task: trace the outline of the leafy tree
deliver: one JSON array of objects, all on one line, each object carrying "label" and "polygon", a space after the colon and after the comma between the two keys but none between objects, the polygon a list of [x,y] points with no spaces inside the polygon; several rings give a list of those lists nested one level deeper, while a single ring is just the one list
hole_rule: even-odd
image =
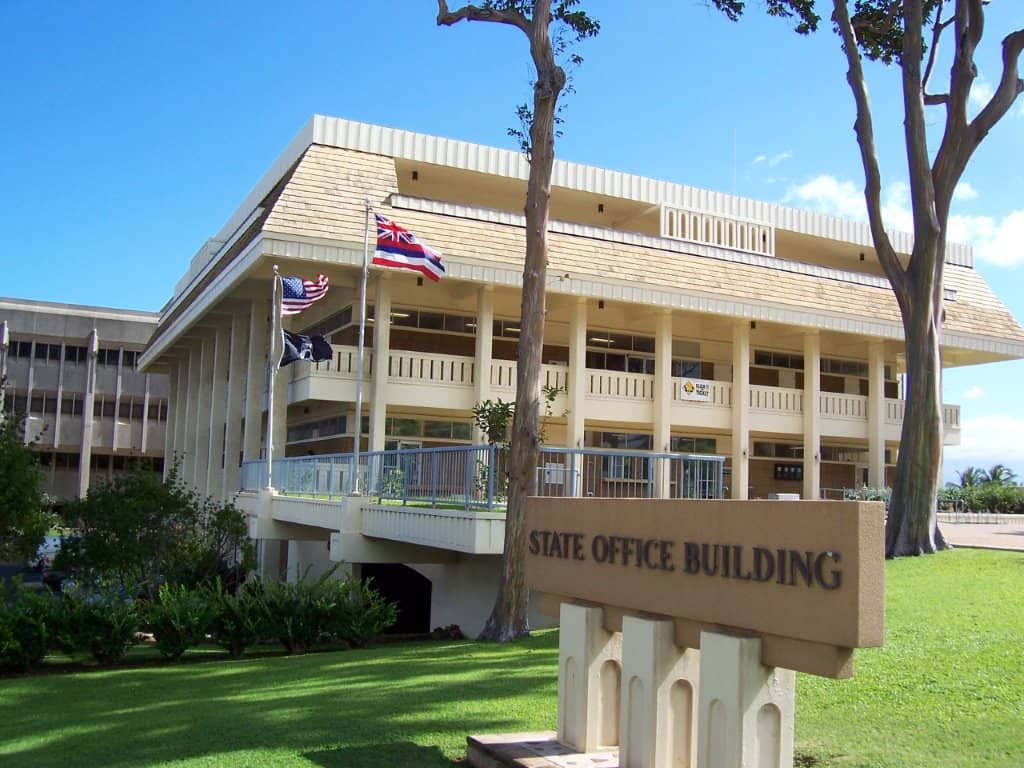
[{"label": "leafy tree", "polygon": [[980,470],[972,466],[968,466],[962,471],[957,472],[960,488],[967,488],[983,483],[986,479],[984,470]]},{"label": "leafy tree", "polygon": [[[479,4],[466,4],[452,12],[445,0],[438,0],[437,25],[451,26],[463,20],[491,22],[512,26],[526,35],[535,72],[532,109],[523,105],[518,113],[528,131],[512,133],[521,139],[531,164],[525,205],[526,243],[520,322],[516,398],[509,461],[510,483],[502,573],[496,602],[480,638],[505,641],[528,634],[527,601],[528,593],[524,586],[525,529],[524,524],[526,498],[536,491],[536,472],[541,439],[539,424],[539,392],[543,336],[550,189],[559,98],[567,86],[567,74],[557,60],[569,43],[596,35],[600,25],[579,8],[579,0],[484,0]],[[556,25],[556,36],[550,35],[552,23]],[[580,59],[574,55],[571,59],[576,64]]]},{"label": "leafy tree", "polygon": [[66,523],[77,530],[76,536],[63,544],[55,564],[81,581],[94,581],[99,578],[112,579],[130,593],[142,592],[154,599],[162,583],[194,585],[214,582],[217,576],[234,585],[252,564],[253,555],[244,517],[232,504],[201,497],[180,483],[174,466],[164,482],[152,472],[138,469],[91,489],[85,498],[71,503],[64,508]]},{"label": "leafy tree", "polygon": [[35,454],[25,440],[24,417],[10,413],[0,413],[0,560],[18,560],[30,557],[34,554],[50,526],[49,514],[45,508],[42,487],[43,476]]},{"label": "leafy tree", "polygon": [[1009,486],[1014,484],[1017,476],[1015,472],[1008,467],[1000,463],[997,463],[984,473],[989,483],[993,483],[1000,486]]},{"label": "leafy tree", "polygon": [[[991,96],[974,118],[968,118],[968,105],[977,71],[973,58],[984,33],[986,0],[831,0],[831,18],[848,65],[847,79],[856,104],[855,132],[866,180],[865,195],[869,222],[876,253],[895,294],[903,320],[907,367],[907,401],[892,499],[886,529],[886,557],[931,553],[946,546],[935,517],[942,444],[940,340],[943,320],[942,291],[948,218],[954,190],[975,150],[997,122],[1005,116],[1024,86],[1017,69],[1024,42],[1024,29],[1013,30],[1002,41],[1002,74]],[[905,140],[913,219],[914,246],[908,260],[902,263],[886,232],[882,216],[881,171],[875,146],[873,122],[862,58],[898,66],[902,80]],[[764,0],[768,14],[795,18],[799,34],[817,29],[816,0]],[[954,47],[948,80],[935,93],[929,88],[942,35],[952,32]],[[933,155],[928,146],[926,107],[940,107],[944,112],[941,139]],[[744,12],[744,0],[710,0],[731,19],[736,19]]]}]

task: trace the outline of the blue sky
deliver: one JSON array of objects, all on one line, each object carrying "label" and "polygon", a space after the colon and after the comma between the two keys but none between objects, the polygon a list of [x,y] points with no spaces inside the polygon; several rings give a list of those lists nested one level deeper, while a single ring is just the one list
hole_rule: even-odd
[{"label": "blue sky", "polygon": [[[1,3],[0,90],[0,150],[6,183],[0,185],[0,251],[5,269],[0,295],[159,310],[198,247],[223,224],[259,177],[314,112],[510,148],[515,105],[529,99],[530,68],[525,41],[516,30],[483,23],[437,29],[433,0],[303,2],[162,0],[147,3],[9,0]],[[599,0],[585,5],[603,23],[600,36],[584,44],[557,151],[561,158],[851,217],[863,217],[862,172],[852,131],[853,107],[842,54],[827,22],[816,36],[797,37],[785,22],[753,12],[740,24],[729,23],[699,0],[652,0],[643,4]],[[978,269],[1018,319],[1024,317],[1024,151],[1024,99],[1019,99],[1009,116],[988,136],[966,172],[954,212],[952,236],[974,243]],[[963,446],[946,451],[946,477],[965,466],[1003,462],[1024,474],[1024,410],[1020,395],[1024,363],[1012,362],[947,372],[944,399],[962,406]],[[890,223],[906,226],[905,159],[897,73],[872,66],[870,84]],[[1024,20],[1021,0],[995,0],[989,8],[975,91],[982,96],[999,78],[999,39]],[[942,115],[933,113],[929,124],[940,127]]]}]

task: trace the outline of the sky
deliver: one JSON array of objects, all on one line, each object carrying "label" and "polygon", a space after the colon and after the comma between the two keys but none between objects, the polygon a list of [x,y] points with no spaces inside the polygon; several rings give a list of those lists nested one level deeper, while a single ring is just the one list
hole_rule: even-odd
[{"label": "sky", "polygon": [[[0,253],[3,296],[158,311],[196,251],[215,234],[310,116],[317,113],[514,149],[515,106],[530,99],[531,66],[524,36],[512,27],[478,23],[438,28],[434,0],[294,0],[62,1],[2,0],[0,164]],[[601,33],[574,49],[585,59],[573,72],[556,153],[563,159],[864,220],[863,173],[852,129],[854,110],[843,55],[826,19],[814,36],[798,37],[784,20],[767,18],[753,0],[746,19],[732,24],[701,0],[587,1],[583,6],[601,22]],[[1024,96],[981,145],[964,175],[950,221],[950,238],[975,246],[976,267],[1017,319],[1024,319]],[[946,371],[943,401],[961,405],[962,444],[945,452],[945,477],[952,481],[963,467],[1005,464],[1024,475],[1024,361]],[[872,65],[869,80],[889,226],[910,228],[898,70]],[[1018,0],[994,0],[988,8],[972,102],[976,109],[1000,78],[1000,40],[1015,27],[1024,27],[1024,5]],[[927,116],[933,136],[941,129],[942,113]]]}]

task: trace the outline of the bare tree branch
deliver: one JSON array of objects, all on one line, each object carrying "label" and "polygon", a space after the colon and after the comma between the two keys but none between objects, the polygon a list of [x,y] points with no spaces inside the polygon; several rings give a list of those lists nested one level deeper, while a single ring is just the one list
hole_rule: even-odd
[{"label": "bare tree branch", "polygon": [[921,67],[923,48],[923,0],[906,0],[904,7],[904,31],[901,63],[905,120],[904,127],[910,183],[912,213],[914,221],[915,243],[914,253],[907,271],[912,280],[915,274],[932,276],[934,266],[930,263],[915,263],[915,256],[927,254],[923,261],[928,262],[935,258],[933,250],[919,247],[923,241],[938,237],[942,228],[936,214],[935,201],[935,189],[928,149]]},{"label": "bare tree branch", "polygon": [[929,50],[928,60],[923,77],[922,88],[926,92],[925,99],[926,105],[934,105],[948,103],[948,93],[938,95],[938,98],[927,94],[927,89],[936,59],[942,32],[953,22],[953,18],[942,22],[942,12],[945,6],[941,3],[936,10],[936,16],[932,32],[932,38]]},{"label": "bare tree branch", "polygon": [[487,21],[515,26],[529,36],[530,29],[528,20],[518,11],[483,7],[468,4],[453,11],[449,10],[446,0],[438,0],[438,11],[436,22],[438,26],[451,26],[462,20],[473,21]]},{"label": "bare tree branch", "polygon": [[1024,43],[1024,28],[1010,33],[1002,42],[1003,69],[999,84],[990,100],[972,122],[970,128],[975,147],[980,143],[995,124],[1004,116],[1018,96],[1024,91],[1024,82],[1019,75],[1018,66]]},{"label": "bare tree branch", "polygon": [[843,41],[843,48],[849,67],[847,78],[855,99],[857,116],[854,128],[859,146],[866,179],[865,194],[869,223],[880,262],[902,306],[906,293],[906,275],[897,258],[881,217],[881,187],[880,172],[874,140],[870,105],[856,39],[845,0],[833,0],[834,9],[832,18]]}]

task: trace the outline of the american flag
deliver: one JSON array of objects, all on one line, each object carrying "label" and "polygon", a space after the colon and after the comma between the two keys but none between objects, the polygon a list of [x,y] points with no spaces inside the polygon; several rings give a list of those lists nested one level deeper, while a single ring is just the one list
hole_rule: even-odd
[{"label": "american flag", "polygon": [[440,253],[421,242],[410,232],[379,214],[375,214],[377,225],[377,245],[372,261],[373,265],[410,269],[421,273],[433,281],[439,281],[445,272]]},{"label": "american flag", "polygon": [[326,295],[328,288],[328,278],[323,274],[318,274],[315,282],[298,277],[282,277],[282,315],[289,315],[298,314]]}]

